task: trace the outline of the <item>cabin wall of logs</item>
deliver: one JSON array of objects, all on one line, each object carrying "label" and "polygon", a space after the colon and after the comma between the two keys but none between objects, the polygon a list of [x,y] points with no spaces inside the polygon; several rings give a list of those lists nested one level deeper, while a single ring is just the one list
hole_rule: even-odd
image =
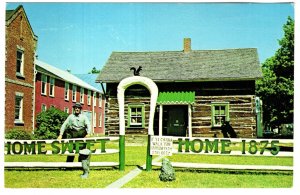
[{"label": "cabin wall of logs", "polygon": [[[230,124],[236,132],[238,137],[249,138],[256,137],[256,124],[255,101],[255,97],[254,93],[255,85],[254,81],[241,81],[239,82],[211,82],[197,83],[193,82],[189,83],[157,83],[159,91],[196,91],[195,101],[192,107],[192,132],[194,137],[223,137],[223,135],[220,128],[212,127],[212,111],[211,109],[212,103],[221,102],[229,102],[229,112]],[[127,115],[128,104],[135,103],[141,103],[145,105],[145,128],[126,128],[126,134],[147,134],[148,122],[150,107],[150,94],[148,90],[142,86],[138,85],[135,85],[128,88],[125,92],[125,116]],[[105,123],[106,135],[117,135],[119,132],[119,114],[117,96],[117,84],[109,84],[108,82],[107,87]],[[155,113],[154,130],[155,134],[158,134],[158,108]],[[127,119],[125,118],[125,124],[127,124]]]}]

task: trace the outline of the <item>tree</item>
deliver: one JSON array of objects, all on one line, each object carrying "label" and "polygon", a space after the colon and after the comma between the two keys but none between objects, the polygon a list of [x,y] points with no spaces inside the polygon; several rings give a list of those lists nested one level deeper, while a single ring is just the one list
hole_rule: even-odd
[{"label": "tree", "polygon": [[68,114],[54,107],[51,107],[51,108],[38,114],[36,121],[37,125],[37,128],[34,133],[35,133],[34,136],[38,139],[56,139],[59,134],[60,129],[63,123],[66,119],[68,116]]},{"label": "tree", "polygon": [[294,87],[294,20],[290,17],[288,17],[287,23],[283,25],[284,36],[279,42],[280,47],[275,53],[275,55],[267,59],[262,65],[263,76],[264,78],[256,82],[256,95],[262,99],[263,103],[263,117],[265,125],[269,126],[272,128],[278,127],[282,124],[289,123],[293,123]]},{"label": "tree", "polygon": [[87,74],[97,74],[101,72],[101,70],[97,70],[96,67],[92,67],[94,68]]}]

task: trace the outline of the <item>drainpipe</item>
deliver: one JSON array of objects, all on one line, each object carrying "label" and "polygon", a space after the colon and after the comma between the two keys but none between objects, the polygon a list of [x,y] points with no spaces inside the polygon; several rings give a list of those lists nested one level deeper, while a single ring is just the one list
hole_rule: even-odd
[{"label": "drainpipe", "polygon": [[257,136],[258,138],[262,138],[263,136],[263,132],[261,122],[261,102],[259,97],[255,97],[256,109],[256,120],[257,132]]},{"label": "drainpipe", "polygon": [[[97,120],[93,117],[95,117],[95,107],[94,103],[96,100],[95,101],[96,97],[96,93],[97,92],[93,91],[93,95],[92,106],[92,133],[95,134],[95,128],[97,128]],[[94,125],[94,120],[96,122]]]},{"label": "drainpipe", "polygon": [[104,89],[103,82],[100,82],[101,86],[103,92],[105,97],[106,97],[106,93]]},{"label": "drainpipe", "polygon": [[[103,85],[103,82],[100,82],[101,88],[102,88],[103,94],[100,93],[102,97],[101,113],[103,114],[102,118],[102,122],[101,127],[104,133],[104,135],[106,135],[105,124],[106,112],[106,108],[105,106],[108,99],[106,97],[106,92]],[[103,102],[104,100],[104,104]]]},{"label": "drainpipe", "polygon": [[37,73],[35,59],[34,61],[34,76],[33,80],[34,78],[33,83],[33,114],[32,123],[33,121],[32,128],[32,134],[34,134],[35,126],[35,108],[36,110],[35,106],[36,104],[36,96],[35,98],[36,93],[35,90],[36,86],[35,88],[36,82],[36,75]]}]

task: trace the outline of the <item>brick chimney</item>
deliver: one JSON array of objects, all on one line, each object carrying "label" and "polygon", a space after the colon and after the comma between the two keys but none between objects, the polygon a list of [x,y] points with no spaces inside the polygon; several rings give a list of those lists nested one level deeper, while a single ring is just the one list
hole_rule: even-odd
[{"label": "brick chimney", "polygon": [[184,43],[183,47],[185,48],[183,48],[184,50],[182,51],[186,52],[190,52],[191,50],[191,38],[184,38]]}]

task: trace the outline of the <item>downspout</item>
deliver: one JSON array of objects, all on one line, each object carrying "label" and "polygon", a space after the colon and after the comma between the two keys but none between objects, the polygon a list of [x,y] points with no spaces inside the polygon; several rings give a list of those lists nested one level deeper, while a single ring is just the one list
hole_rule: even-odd
[{"label": "downspout", "polygon": [[101,127],[104,133],[104,135],[106,135],[105,126],[106,111],[106,107],[105,107],[107,99],[106,97],[106,93],[104,89],[103,82],[100,82],[100,84],[103,92],[102,96],[103,94],[104,98],[102,98],[102,102],[104,99],[104,104],[103,101],[101,107],[102,109],[101,111],[103,114],[102,118],[102,122],[101,126],[102,125]]},{"label": "downspout", "polygon": [[262,138],[263,136],[263,130],[262,125],[261,121],[262,123],[261,110],[261,101],[259,97],[255,97],[256,109],[256,120],[257,136],[258,138]]},{"label": "downspout", "polygon": [[[97,128],[97,120],[93,117],[95,117],[95,105],[94,104],[96,100],[96,91],[93,91],[93,95],[92,106],[92,131],[93,135],[95,132],[95,128]],[[93,123],[96,122],[95,124]]]},{"label": "downspout", "polygon": [[103,82],[100,82],[101,86],[103,92],[105,97],[106,97],[106,93],[104,89]]},{"label": "downspout", "polygon": [[36,102],[36,96],[35,98],[36,94],[35,90],[36,86],[36,75],[37,73],[35,59],[34,61],[34,73],[33,88],[33,114],[32,123],[33,121],[32,128],[32,134],[34,134],[35,126],[35,112],[36,106],[35,108]]}]

